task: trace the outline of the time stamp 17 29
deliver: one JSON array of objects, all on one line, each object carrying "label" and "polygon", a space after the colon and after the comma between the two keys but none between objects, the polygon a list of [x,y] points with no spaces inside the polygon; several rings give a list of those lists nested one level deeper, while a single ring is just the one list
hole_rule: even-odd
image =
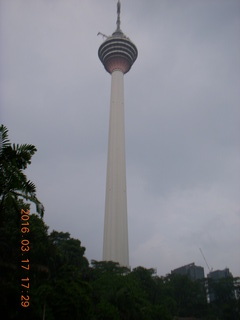
[{"label": "time stamp 17 29", "polygon": [[30,231],[30,225],[29,221],[30,215],[30,210],[23,210],[22,208],[21,213],[21,223],[20,227],[21,233],[20,247],[21,253],[21,257],[20,261],[21,265],[21,306],[25,308],[26,308],[30,306],[30,297],[29,293],[30,289],[30,281],[29,277],[30,263],[29,255],[30,251],[30,242],[28,238],[28,234]]}]

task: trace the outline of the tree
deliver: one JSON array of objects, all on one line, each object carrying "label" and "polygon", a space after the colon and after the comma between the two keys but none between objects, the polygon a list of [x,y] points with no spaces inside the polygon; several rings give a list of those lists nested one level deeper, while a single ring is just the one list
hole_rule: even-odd
[{"label": "tree", "polygon": [[164,280],[156,275],[156,271],[152,268],[148,269],[143,267],[137,267],[132,271],[130,276],[134,278],[137,282],[140,290],[139,290],[142,294],[144,308],[142,308],[143,319],[162,320],[170,320],[174,314],[173,311],[173,306],[175,305],[175,301],[167,296],[164,286],[165,286]]},{"label": "tree", "polygon": [[[12,319],[21,319],[20,312],[21,308],[20,306],[21,288],[19,283],[21,278],[21,255],[20,251],[22,238],[20,229],[21,213],[21,209],[29,210],[30,204],[23,201],[35,202],[38,214],[42,217],[44,212],[43,206],[36,196],[36,187],[27,177],[24,171],[31,162],[32,157],[36,151],[35,146],[28,144],[17,145],[15,144],[11,145],[8,136],[8,130],[3,124],[0,127],[0,271],[1,275],[0,284],[0,294],[2,298],[0,304],[2,313]],[[31,312],[30,307],[25,317],[28,313],[30,317]]]},{"label": "tree", "polygon": [[214,279],[208,278],[208,287],[210,291],[211,297],[211,302],[210,306],[213,312],[219,319],[230,320],[236,320],[240,318],[240,312],[239,297],[236,291],[239,289],[238,278],[234,279],[233,277],[228,277],[219,279]]},{"label": "tree", "polygon": [[85,279],[88,271],[88,261],[84,256],[85,248],[81,246],[80,240],[71,238],[69,232],[60,232],[53,230],[48,238],[51,248],[51,252],[48,258],[50,271],[49,278],[44,287],[38,288],[42,293],[42,302],[47,313],[53,315],[54,319],[65,319],[69,316],[69,312],[71,312],[71,319],[75,320],[82,319],[89,319],[92,311],[91,294],[90,295],[91,289],[88,283]]},{"label": "tree", "polygon": [[90,271],[90,283],[92,287],[92,298],[94,306],[94,314],[98,320],[112,319],[137,320],[148,320],[152,319],[149,314],[150,304],[145,293],[142,289],[136,277],[134,277],[128,268],[120,266],[118,263],[110,261],[92,261],[92,267]]},{"label": "tree", "polygon": [[54,257],[54,261],[52,261],[52,270],[55,275],[59,272],[61,272],[61,269],[67,266],[72,266],[76,267],[78,271],[85,274],[89,264],[87,259],[84,256],[85,251],[85,247],[81,246],[81,242],[77,239],[71,238],[69,232],[60,232],[53,230],[49,236],[49,240],[54,248],[55,252]]},{"label": "tree", "polygon": [[24,173],[24,171],[31,162],[31,158],[37,150],[36,147],[30,144],[15,144],[11,145],[8,136],[8,130],[3,124],[0,127],[0,195],[0,213],[2,214],[10,207],[14,207],[18,212],[20,209],[18,203],[19,198],[24,198],[22,199],[28,200],[36,204],[36,209],[42,218],[44,211],[44,207],[38,199],[36,195],[36,188],[33,182],[27,179],[27,177]]},{"label": "tree", "polygon": [[203,282],[199,281],[194,281],[186,276],[177,274],[170,274],[164,279],[165,285],[165,292],[164,296],[173,300],[171,301],[175,301],[175,306],[174,308],[175,316],[186,317],[194,316],[197,317],[202,317],[206,315],[207,311],[207,305],[206,294]]}]

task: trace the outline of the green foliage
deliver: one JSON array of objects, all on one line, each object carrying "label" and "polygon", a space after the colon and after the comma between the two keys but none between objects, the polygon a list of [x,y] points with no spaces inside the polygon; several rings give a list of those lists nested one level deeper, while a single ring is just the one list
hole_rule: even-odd
[{"label": "green foliage", "polygon": [[50,233],[49,239],[52,243],[57,249],[56,256],[57,254],[58,263],[61,264],[67,264],[74,265],[79,268],[83,269],[88,267],[88,263],[87,259],[83,257],[85,250],[85,248],[81,246],[81,242],[77,239],[70,238],[70,233],[58,232],[54,230]]},{"label": "green foliage", "polygon": [[4,125],[0,125],[0,130],[1,143],[0,150],[0,212],[1,216],[9,207],[14,207],[18,212],[21,208],[18,207],[18,202],[19,198],[24,198],[22,199],[28,200],[36,204],[36,210],[42,217],[44,213],[44,208],[43,206],[36,196],[36,188],[33,182],[27,179],[27,177],[23,172],[31,162],[31,158],[37,150],[35,146],[28,144],[18,145],[15,144],[11,145],[8,136],[8,129]]},{"label": "green foliage", "polygon": [[[1,293],[3,297],[0,309],[8,314],[8,319],[40,319],[59,320],[69,318],[73,320],[102,320],[112,319],[121,320],[171,320],[175,318],[190,317],[201,319],[237,320],[239,316],[239,301],[232,296],[234,282],[225,280],[213,284],[216,295],[216,300],[210,304],[206,302],[206,295],[204,283],[193,281],[186,277],[178,275],[168,275],[164,277],[160,277],[155,274],[154,269],[147,269],[139,266],[131,271],[115,262],[93,261],[90,266],[84,256],[85,250],[80,241],[70,237],[70,233],[53,231],[48,235],[48,228],[39,216],[31,213],[30,220],[31,231],[29,238],[31,245],[31,269],[30,273],[31,285],[31,307],[27,310],[19,310],[19,268],[18,261],[13,258],[19,244],[18,232],[19,226],[14,219],[14,210],[9,210],[9,216],[13,219],[6,224],[5,235],[9,235],[7,246],[12,247],[13,253],[8,256],[7,266],[1,265],[4,276],[1,280]],[[1,251],[6,256],[9,249]]]},{"label": "green foliage", "polygon": [[204,284],[204,282],[198,281],[193,281],[186,276],[176,274],[172,274],[166,277],[166,286],[168,294],[175,302],[175,311],[176,315],[184,317],[190,316],[201,317],[206,314],[207,305],[206,294]]},{"label": "green foliage", "polygon": [[212,303],[211,302],[212,312],[215,313],[220,319],[229,320],[238,320],[240,317],[240,301],[239,297],[238,292],[240,285],[237,277],[235,280],[233,277],[226,277],[228,278],[216,279],[208,279],[208,286]]}]

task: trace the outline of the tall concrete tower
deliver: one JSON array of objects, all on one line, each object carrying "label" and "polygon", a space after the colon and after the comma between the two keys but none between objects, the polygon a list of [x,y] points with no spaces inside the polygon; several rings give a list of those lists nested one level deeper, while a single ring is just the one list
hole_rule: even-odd
[{"label": "tall concrete tower", "polygon": [[120,15],[121,5],[119,0],[117,6],[117,26],[116,31],[103,42],[99,48],[98,53],[99,58],[103,64],[107,72],[111,74],[111,87],[110,112],[108,150],[105,208],[104,232],[103,251],[103,260],[117,262],[123,266],[129,266],[128,233],[127,209],[126,174],[125,151],[124,109],[124,74],[128,72],[135,61],[138,54],[137,48],[125,34],[120,30]]}]

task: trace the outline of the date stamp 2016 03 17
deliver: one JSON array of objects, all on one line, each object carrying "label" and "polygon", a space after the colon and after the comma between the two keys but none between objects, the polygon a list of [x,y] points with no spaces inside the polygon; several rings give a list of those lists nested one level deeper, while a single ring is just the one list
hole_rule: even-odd
[{"label": "date stamp 2016 03 17", "polygon": [[30,242],[28,238],[28,234],[30,231],[30,225],[29,221],[30,215],[30,210],[23,210],[22,208],[21,213],[21,226],[20,224],[21,232],[21,240],[20,244],[21,254],[21,306],[25,308],[29,307],[30,305],[30,297],[29,293],[30,289],[30,281],[29,277],[30,263],[29,255],[30,247]]}]

